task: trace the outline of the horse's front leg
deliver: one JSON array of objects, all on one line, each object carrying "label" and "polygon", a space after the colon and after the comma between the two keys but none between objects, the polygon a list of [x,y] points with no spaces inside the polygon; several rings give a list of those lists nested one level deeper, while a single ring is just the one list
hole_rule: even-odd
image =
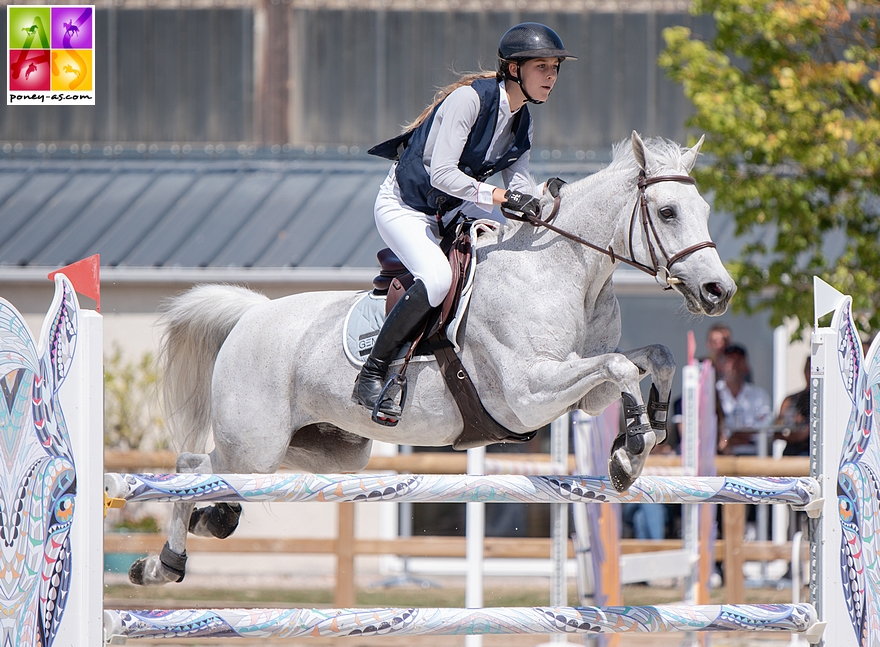
[{"label": "horse's front leg", "polygon": [[621,352],[639,368],[640,380],[649,375],[653,377],[647,405],[647,413],[651,426],[657,437],[658,444],[665,442],[667,434],[667,417],[672,385],[676,367],[673,355],[669,349],[662,345],[652,345],[637,349]]},{"label": "horse's front leg", "polygon": [[[626,429],[615,441],[609,463],[609,476],[616,490],[626,491],[640,474],[651,451],[658,441],[657,433],[653,428],[641,395],[639,384],[642,377],[646,374],[645,370],[622,353],[608,353],[597,357],[572,359],[561,362],[543,362],[534,366],[529,375],[530,389],[534,399],[546,401],[555,399],[557,403],[572,403],[576,406],[587,400],[595,400],[596,391],[601,392],[602,400],[613,391],[623,399]],[[643,355],[637,355],[637,359],[644,359]],[[543,397],[536,397],[540,393]]]}]

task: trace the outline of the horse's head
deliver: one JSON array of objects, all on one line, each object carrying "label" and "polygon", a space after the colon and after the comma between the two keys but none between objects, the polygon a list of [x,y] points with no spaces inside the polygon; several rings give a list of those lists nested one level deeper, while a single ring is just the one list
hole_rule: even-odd
[{"label": "horse's head", "polygon": [[633,156],[641,172],[637,183],[639,194],[630,225],[628,246],[633,257],[654,268],[659,279],[683,295],[688,309],[693,313],[717,316],[725,312],[737,286],[722,263],[709,234],[708,227],[709,207],[688,175],[694,166],[703,138],[691,149],[682,149],[678,144],[660,139],[650,139],[647,144],[633,131],[631,139]]},{"label": "horse's head", "polygon": [[[659,138],[644,140],[634,131],[631,139],[614,146],[612,163],[601,171],[562,188],[559,201],[547,195],[542,198],[542,213],[551,214],[542,221],[533,218],[532,225],[546,227],[594,251],[600,252],[615,262],[622,262],[654,276],[661,284],[682,294],[691,313],[719,316],[725,312],[737,287],[722,264],[708,231],[709,206],[696,189],[695,181],[687,174],[692,170],[703,138],[692,149],[684,149],[674,142]],[[595,265],[586,271],[595,277],[597,272],[610,279],[615,264]],[[593,260],[600,258],[589,252]]]},{"label": "horse's head", "polygon": [[23,645],[52,646],[66,602],[70,581],[71,556],[68,536],[73,518],[76,485],[75,468],[65,420],[58,399],[59,389],[67,374],[73,357],[77,333],[77,305],[72,285],[63,275],[57,275],[55,299],[44,322],[39,344],[35,343],[24,320],[11,304],[0,298],[0,646]]}]

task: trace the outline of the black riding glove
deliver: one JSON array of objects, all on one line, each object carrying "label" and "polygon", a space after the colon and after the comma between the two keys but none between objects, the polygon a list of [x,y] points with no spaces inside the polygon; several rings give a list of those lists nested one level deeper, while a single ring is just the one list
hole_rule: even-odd
[{"label": "black riding glove", "polygon": [[558,197],[562,185],[566,184],[566,182],[559,178],[555,177],[547,180],[546,183],[546,189],[554,199]]},{"label": "black riding glove", "polygon": [[531,216],[538,217],[540,213],[541,209],[539,200],[531,195],[508,189],[505,193],[505,201],[501,205],[502,212],[509,212],[515,216],[526,217]]}]

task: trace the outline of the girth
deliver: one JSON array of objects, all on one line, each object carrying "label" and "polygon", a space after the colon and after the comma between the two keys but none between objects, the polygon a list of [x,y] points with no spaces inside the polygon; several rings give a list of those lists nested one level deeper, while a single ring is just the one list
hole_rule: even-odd
[{"label": "girth", "polygon": [[[463,422],[463,430],[451,445],[458,451],[498,443],[522,443],[531,440],[538,431],[533,431],[522,434],[511,431],[496,422],[486,410],[482,403],[470,377],[446,335],[446,326],[457,309],[473,258],[469,224],[465,222],[457,228],[456,235],[447,236],[441,243],[441,247],[447,254],[452,272],[452,282],[449,292],[443,302],[429,318],[424,328],[414,341],[399,372],[403,376],[413,353],[425,351],[433,352],[445,381],[458,406]],[[374,280],[374,294],[386,294],[386,315],[414,282],[412,276],[390,249],[383,249],[377,255],[382,270]]]}]

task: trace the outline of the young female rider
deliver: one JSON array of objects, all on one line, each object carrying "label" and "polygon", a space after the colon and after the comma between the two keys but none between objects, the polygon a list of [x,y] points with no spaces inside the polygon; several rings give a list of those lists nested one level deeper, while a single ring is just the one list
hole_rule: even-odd
[{"label": "young female rider", "polygon": [[[552,29],[539,23],[521,23],[506,32],[499,43],[499,72],[467,75],[442,91],[434,101],[403,134],[373,148],[370,152],[396,161],[380,189],[375,205],[375,219],[380,235],[416,280],[390,312],[355,383],[352,400],[374,411],[391,361],[401,347],[426,319],[432,308],[441,304],[451,286],[452,275],[448,260],[440,248],[440,227],[459,215],[485,215],[497,204],[510,213],[538,215],[539,200],[530,195],[533,185],[528,169],[532,126],[526,102],[540,104],[547,100],[555,84],[561,61],[572,56]],[[399,405],[388,397],[378,405],[376,419],[395,424],[401,413]],[[507,190],[484,183],[488,177],[500,171]],[[544,188],[556,196],[562,181],[553,177]]]}]

